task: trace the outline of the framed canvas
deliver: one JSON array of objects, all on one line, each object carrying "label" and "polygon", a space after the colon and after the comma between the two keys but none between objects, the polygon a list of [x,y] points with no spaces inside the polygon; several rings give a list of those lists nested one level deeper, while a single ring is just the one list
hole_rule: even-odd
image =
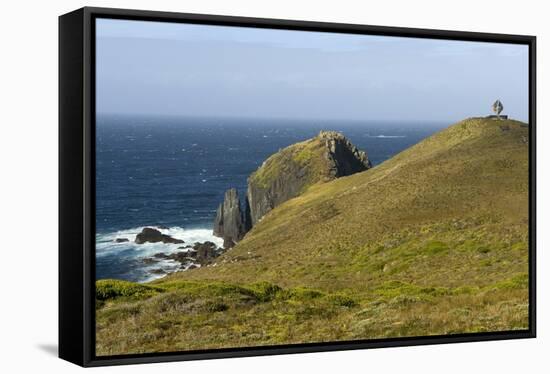
[{"label": "framed canvas", "polygon": [[535,36],[526,36],[83,7],[59,18],[59,356],[81,366],[93,366],[535,337],[535,63]]}]

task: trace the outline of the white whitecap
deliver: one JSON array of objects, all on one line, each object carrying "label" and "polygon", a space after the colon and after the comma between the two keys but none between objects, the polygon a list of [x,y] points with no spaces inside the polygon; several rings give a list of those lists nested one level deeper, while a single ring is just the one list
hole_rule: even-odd
[{"label": "white whitecap", "polygon": [[383,135],[385,134],[378,135],[374,135],[366,134],[367,137],[374,138],[404,138],[407,136],[403,135]]},{"label": "white whitecap", "polygon": [[[135,257],[149,257],[161,252],[168,253],[172,253],[184,250],[184,246],[192,245],[196,242],[200,242],[211,241],[219,247],[223,247],[223,239],[213,236],[212,229],[200,228],[186,229],[182,227],[175,227],[161,228],[153,226],[146,227],[152,227],[173,238],[185,241],[179,244],[163,243],[153,243],[135,244],[135,237],[142,231],[144,227],[138,227],[101,234],[96,234],[96,256],[99,257],[113,255],[118,252],[130,250],[135,251]],[[115,239],[128,239],[128,241],[117,243]]]}]

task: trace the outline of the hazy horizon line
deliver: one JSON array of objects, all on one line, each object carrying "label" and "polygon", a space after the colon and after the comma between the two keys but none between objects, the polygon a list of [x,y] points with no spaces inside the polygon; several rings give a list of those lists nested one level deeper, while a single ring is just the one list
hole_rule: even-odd
[{"label": "hazy horizon line", "polygon": [[[463,117],[458,119],[454,118],[436,119],[408,118],[317,118],[270,116],[240,116],[228,115],[224,116],[216,115],[173,114],[155,113],[133,113],[111,112],[104,112],[100,113],[96,113],[96,117],[105,117],[109,116],[116,117],[127,117],[158,118],[206,119],[227,120],[269,120],[292,121],[306,122],[317,121],[323,121],[332,122],[336,121],[357,122],[410,122],[443,123],[452,124],[470,118],[474,118],[485,117],[491,114],[479,115],[472,115]],[[517,119],[523,121],[523,119]]]}]

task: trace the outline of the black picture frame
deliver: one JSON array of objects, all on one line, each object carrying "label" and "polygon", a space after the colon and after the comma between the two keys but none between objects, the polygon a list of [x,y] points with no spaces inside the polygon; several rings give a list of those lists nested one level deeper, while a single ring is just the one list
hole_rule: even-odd
[{"label": "black picture frame", "polygon": [[[59,357],[81,366],[97,366],[282,354],[403,346],[527,338],[536,338],[536,37],[532,36],[438,30],[271,19],[135,10],[85,7],[59,17]],[[95,200],[95,86],[95,67],[94,22],[95,18],[107,18],[266,28],[423,38],[522,44],[529,46],[529,242],[529,330],[433,336],[272,346],[115,356],[95,356]]]}]

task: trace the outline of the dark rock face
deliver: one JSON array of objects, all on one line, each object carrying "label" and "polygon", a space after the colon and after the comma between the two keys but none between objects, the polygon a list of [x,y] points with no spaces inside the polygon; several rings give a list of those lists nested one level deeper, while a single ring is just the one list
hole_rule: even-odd
[{"label": "dark rock face", "polygon": [[207,263],[211,260],[219,255],[216,245],[213,243],[208,241],[203,243],[196,243],[194,247],[195,253],[195,258],[198,263],[203,264]]},{"label": "dark rock face", "polygon": [[235,245],[240,240],[241,240],[246,232],[247,223],[245,221],[245,215],[241,208],[241,205],[237,190],[233,188],[225,192],[224,200],[217,209],[214,225],[213,234],[224,239],[224,248],[229,248]]},{"label": "dark rock face", "polygon": [[293,172],[285,173],[285,177],[275,179],[267,188],[256,184],[249,180],[247,194],[247,200],[250,207],[251,226],[257,224],[264,215],[275,207],[292,198],[298,196],[302,187],[306,182],[305,175],[297,170]]},{"label": "dark rock face", "polygon": [[216,211],[216,216],[214,221],[213,230],[213,235],[220,237],[223,237],[224,233],[223,223],[224,210],[223,208],[224,202],[221,202]]},{"label": "dark rock face", "polygon": [[125,238],[116,238],[115,241],[117,243],[129,242],[129,239]]},{"label": "dark rock face", "polygon": [[146,227],[136,236],[135,243],[139,244],[143,244],[147,242],[153,243],[160,242],[168,244],[180,244],[185,242],[182,240],[173,238],[168,235],[164,234],[157,230],[152,228]]},{"label": "dark rock face", "polygon": [[368,169],[372,167],[372,165],[365,152],[358,149],[341,133],[330,131],[320,131],[319,138],[325,142],[326,151],[325,156],[331,166],[330,173],[333,178],[351,175]]}]

